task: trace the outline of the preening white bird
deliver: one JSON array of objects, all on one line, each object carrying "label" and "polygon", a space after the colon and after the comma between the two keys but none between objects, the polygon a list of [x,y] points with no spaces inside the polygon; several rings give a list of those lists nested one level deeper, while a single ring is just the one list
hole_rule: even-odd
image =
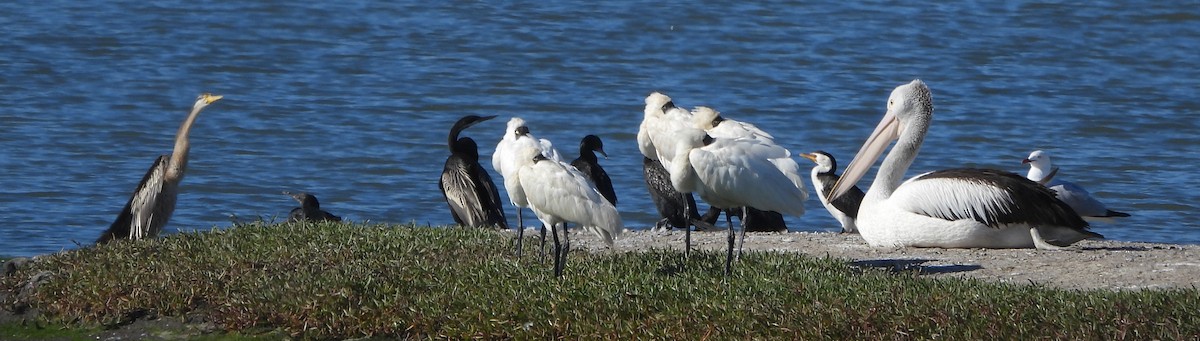
[{"label": "preening white bird", "polygon": [[1041,183],[1055,192],[1058,198],[1069,205],[1080,215],[1086,219],[1093,218],[1104,218],[1127,217],[1131,214],[1108,209],[1105,204],[1096,199],[1085,189],[1073,183],[1058,178],[1056,174],[1057,170],[1053,165],[1049,154],[1041,150],[1035,150],[1026,158],[1021,161],[1030,166],[1026,178]]},{"label": "preening white bird", "polygon": [[[676,190],[685,193],[695,193],[711,205],[723,209],[748,206],[766,211],[773,211],[796,216],[803,216],[807,194],[798,165],[784,148],[753,139],[715,139],[699,129],[687,127],[672,132],[680,141],[670,170],[671,181]],[[734,242],[734,231],[730,221],[729,228],[726,273],[731,271]]]},{"label": "preening white bird", "polygon": [[644,115],[637,137],[639,148],[643,155],[659,162],[667,169],[671,169],[671,159],[676,153],[675,148],[680,145],[678,137],[670,133],[677,129],[693,125],[691,113],[684,109],[677,107],[670,97],[658,92],[652,92],[645,100]]},{"label": "preening white bird", "polygon": [[979,169],[952,169],[924,173],[901,183],[905,172],[914,161],[932,120],[933,106],[929,88],[919,79],[893,89],[888,99],[886,113],[833,188],[829,197],[835,200],[845,194],[870,168],[892,141],[898,141],[885,158],[861,204],[856,224],[861,235],[871,246],[900,246],[959,248],[1023,248],[1056,249],[1087,238],[1103,238],[1098,234],[1087,230],[1088,224],[1068,206],[1043,186],[1013,173]]},{"label": "preening white bird", "polygon": [[[764,131],[753,124],[726,118],[719,112],[709,107],[697,106],[691,112],[691,116],[694,127],[705,131],[709,136],[719,139],[753,139],[769,145],[777,145],[772,135]],[[777,212],[769,211],[763,211],[752,208],[743,212],[740,208],[724,209],[728,221],[731,213],[739,215],[740,219],[746,219],[748,222],[743,222],[742,236],[744,240],[745,232],[758,230],[763,231],[786,231],[787,227],[782,215]],[[710,208],[710,213],[705,215],[706,217],[713,212]],[[741,248],[739,244],[739,252]]]},{"label": "preening white bird", "polygon": [[[614,238],[622,232],[624,227],[619,214],[614,206],[606,200],[584,175],[568,164],[550,159],[541,154],[541,150],[533,147],[519,150],[518,159],[525,163],[520,167],[517,176],[531,209],[544,224],[550,227],[553,235],[555,258],[555,276],[561,276],[570,246],[569,239],[565,223],[572,222],[593,233],[608,245],[612,245]],[[561,225],[563,234],[563,243],[559,243],[558,230]]]},{"label": "preening white bird", "polygon": [[865,195],[863,191],[856,186],[849,189],[846,193],[835,200],[831,201],[826,196],[840,177],[836,172],[837,168],[836,159],[829,153],[822,151],[818,151],[808,154],[799,155],[816,163],[811,172],[811,180],[821,202],[830,214],[841,224],[843,233],[857,233],[855,222],[862,200]]},{"label": "preening white bird", "polygon": [[133,240],[156,237],[168,222],[175,209],[179,185],[185,173],[190,145],[188,137],[191,129],[199,114],[204,108],[222,98],[223,96],[205,93],[198,96],[191,111],[178,130],[172,155],[160,155],[144,176],[129,200],[119,213],[117,218],[95,243],[102,244],[117,239],[129,239]]},{"label": "preening white bird", "polygon": [[461,226],[474,227],[491,227],[508,228],[498,191],[488,173],[479,162],[479,154],[476,142],[469,137],[458,137],[462,131],[476,124],[495,118],[496,116],[479,117],[473,114],[461,118],[452,126],[448,135],[448,146],[451,152],[444,165],[444,169],[439,180],[439,187],[456,223]]},{"label": "preening white bird", "polygon": [[[504,135],[497,145],[492,157],[493,168],[503,177],[506,192],[517,213],[518,222],[517,227],[516,252],[519,257],[522,253],[524,225],[522,208],[528,207],[528,202],[521,187],[520,181],[516,175],[521,165],[525,164],[527,160],[520,160],[518,155],[522,149],[535,148],[544,156],[552,160],[562,162],[561,154],[555,149],[550,141],[534,137],[527,126],[526,121],[518,117],[513,117],[508,122]],[[545,226],[542,226],[542,244],[545,244]]]}]

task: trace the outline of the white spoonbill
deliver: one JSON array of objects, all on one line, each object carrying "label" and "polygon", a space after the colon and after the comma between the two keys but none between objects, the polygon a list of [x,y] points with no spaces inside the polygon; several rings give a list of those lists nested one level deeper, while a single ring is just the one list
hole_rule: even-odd
[{"label": "white spoonbill", "polygon": [[[553,235],[555,258],[555,276],[561,276],[570,246],[566,223],[573,222],[601,238],[607,245],[611,246],[614,238],[622,232],[624,227],[616,208],[604,198],[589,180],[575,168],[563,162],[550,159],[541,154],[540,149],[530,147],[518,150],[518,157],[522,163],[517,175],[530,207],[545,226],[549,226]],[[563,232],[563,244],[559,242],[558,233],[560,225]]]},{"label": "white spoonbill", "polygon": [[[680,140],[670,173],[673,186],[680,192],[694,192],[711,205],[721,209],[740,207],[751,207],[766,211],[773,211],[800,217],[804,212],[803,203],[807,196],[798,165],[784,148],[753,139],[715,139],[698,129],[686,127],[673,132]],[[729,228],[726,274],[730,274],[734,247],[734,231],[730,221]],[[747,219],[743,216],[742,220],[743,226]]]},{"label": "white spoonbill", "polygon": [[685,258],[690,256],[691,225],[695,226],[699,223],[698,229],[709,224],[700,220],[692,193],[679,193],[669,183],[669,172],[671,161],[675,154],[675,148],[681,144],[672,131],[693,125],[691,113],[684,109],[677,107],[670,97],[659,92],[653,92],[645,98],[644,115],[638,131],[637,139],[640,152],[646,157],[643,163],[643,174],[647,188],[662,218],[656,226],[667,226],[684,228],[685,234]]},{"label": "white spoonbill", "polygon": [[1031,180],[1041,183],[1055,192],[1058,198],[1069,205],[1080,215],[1086,219],[1093,218],[1104,218],[1127,217],[1131,214],[1111,210],[1098,200],[1091,196],[1087,190],[1073,183],[1055,178],[1057,170],[1053,165],[1049,154],[1041,150],[1035,150],[1022,162],[1031,165],[1026,177]]},{"label": "white spoonbill", "polygon": [[821,202],[830,214],[841,224],[843,233],[857,233],[855,222],[862,200],[865,195],[863,191],[854,185],[846,194],[832,201],[828,200],[827,195],[841,176],[836,174],[837,166],[836,159],[829,153],[822,151],[816,151],[811,153],[799,155],[805,158],[811,160],[816,164],[811,171],[811,179]]},{"label": "white spoonbill", "polygon": [[897,246],[963,248],[1024,248],[1055,249],[1088,238],[1103,238],[1098,234],[1087,230],[1088,224],[1050,191],[1039,184],[1009,172],[977,169],[952,169],[924,173],[902,183],[904,173],[914,160],[930,125],[933,109],[930,91],[922,81],[915,80],[893,90],[888,100],[886,113],[834,187],[829,197],[835,200],[846,193],[869,169],[892,141],[899,140],[884,159],[860,207],[856,224],[862,237],[872,246]]},{"label": "white spoonbill", "polygon": [[[497,145],[492,157],[493,168],[502,176],[507,194],[517,213],[518,222],[517,227],[516,252],[519,257],[522,253],[524,225],[522,208],[528,207],[528,202],[523,193],[520,182],[516,175],[521,165],[525,164],[525,160],[520,160],[518,155],[521,150],[527,148],[535,148],[544,156],[556,161],[562,161],[561,156],[547,139],[538,139],[532,135],[525,121],[518,117],[513,117],[508,122],[504,135]],[[542,226],[542,241],[543,247],[545,242],[545,226]]]}]

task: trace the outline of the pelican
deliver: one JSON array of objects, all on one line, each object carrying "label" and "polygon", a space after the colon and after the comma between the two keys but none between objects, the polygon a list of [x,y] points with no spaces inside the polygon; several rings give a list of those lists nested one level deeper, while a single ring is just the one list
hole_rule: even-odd
[{"label": "pelican", "polygon": [[133,240],[156,237],[168,222],[175,208],[179,185],[185,173],[190,145],[188,138],[191,129],[200,112],[209,105],[221,99],[223,96],[205,93],[198,96],[191,111],[178,130],[173,151],[170,156],[160,155],[149,169],[116,219],[95,243],[102,244],[117,239],[128,239]]},{"label": "pelican", "polygon": [[599,152],[607,159],[607,155],[603,148],[603,142],[597,135],[587,135],[581,140],[579,150],[579,157],[569,163],[595,184],[596,189],[603,195],[605,199],[615,206],[617,198],[610,178],[603,168],[599,165],[598,160],[594,152]]},{"label": "pelican", "polygon": [[855,222],[862,200],[865,195],[863,191],[856,186],[851,187],[848,192],[835,200],[830,201],[826,195],[838,180],[840,176],[836,174],[837,166],[836,159],[829,153],[822,151],[818,151],[806,154],[799,155],[816,163],[811,173],[811,180],[821,202],[828,211],[842,225],[842,233],[857,233]]},{"label": "pelican", "polygon": [[869,245],[889,247],[901,246],[957,248],[1022,248],[1057,249],[1087,238],[1103,238],[1098,234],[1087,230],[1088,224],[1049,190],[1018,175],[1001,171],[977,169],[952,169],[924,173],[901,183],[904,174],[914,160],[930,125],[933,109],[930,91],[922,81],[916,80],[894,89],[889,98],[885,115],[827,196],[836,200],[846,193],[866,172],[892,141],[899,140],[885,158],[861,204],[856,224],[861,235]]},{"label": "pelican", "polygon": [[315,196],[305,192],[300,192],[296,193],[284,191],[283,194],[291,197],[301,204],[301,206],[293,209],[289,212],[288,222],[300,222],[341,221],[341,218],[321,209],[320,204]]},{"label": "pelican", "polygon": [[461,117],[451,128],[448,137],[448,143],[451,153],[446,161],[439,182],[439,187],[450,208],[453,218],[458,225],[472,227],[491,227],[508,228],[498,192],[489,174],[479,163],[478,148],[475,141],[468,137],[459,137],[460,133],[467,128],[479,123],[495,118],[496,116],[483,117],[472,115]]},{"label": "pelican", "polygon": [[[553,235],[555,255],[555,276],[561,276],[570,246],[569,239],[565,224],[569,222],[576,223],[596,235],[608,245],[612,246],[614,238],[623,231],[623,225],[615,206],[608,202],[585,176],[569,164],[547,158],[539,148],[525,147],[517,151],[520,164],[517,176],[530,207],[545,226],[549,226]],[[559,225],[563,231],[563,242],[559,243],[558,232]]]},{"label": "pelican", "polygon": [[1041,150],[1036,150],[1021,162],[1031,165],[1026,177],[1031,180],[1041,183],[1055,192],[1058,198],[1067,204],[1085,219],[1094,218],[1127,217],[1131,214],[1110,210],[1102,203],[1090,195],[1087,190],[1073,183],[1054,178],[1057,168],[1052,166],[1050,155]]},{"label": "pelican", "polygon": [[[725,209],[750,206],[757,209],[799,216],[804,214],[803,202],[808,198],[798,166],[785,148],[754,139],[715,139],[700,129],[687,127],[673,131],[673,135],[678,137],[680,144],[669,171],[672,183],[677,191],[686,193],[693,192],[714,207]],[[731,269],[735,236],[731,220],[727,216],[728,230],[728,250],[725,270],[728,275]],[[745,230],[746,217],[740,219]]]},{"label": "pelican", "polygon": [[[550,141],[534,137],[523,119],[516,117],[509,119],[504,135],[496,147],[492,157],[493,169],[502,175],[507,194],[518,214],[518,220],[516,244],[516,253],[520,256],[522,252],[524,226],[522,208],[529,206],[528,201],[524,194],[517,173],[521,165],[526,164],[525,160],[520,160],[519,152],[526,148],[534,148],[539,150],[542,155],[552,160],[561,162],[562,158]],[[541,242],[544,250],[546,227],[542,226]]]}]

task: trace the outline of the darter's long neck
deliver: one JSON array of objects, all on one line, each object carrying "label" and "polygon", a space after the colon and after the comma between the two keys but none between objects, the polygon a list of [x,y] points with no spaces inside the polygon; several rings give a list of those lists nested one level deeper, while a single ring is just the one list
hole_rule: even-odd
[{"label": "darter's long neck", "polygon": [[201,110],[201,107],[195,107],[182,124],[178,130],[175,145],[165,176],[165,180],[179,182],[185,173],[190,145],[188,137],[191,129]]}]

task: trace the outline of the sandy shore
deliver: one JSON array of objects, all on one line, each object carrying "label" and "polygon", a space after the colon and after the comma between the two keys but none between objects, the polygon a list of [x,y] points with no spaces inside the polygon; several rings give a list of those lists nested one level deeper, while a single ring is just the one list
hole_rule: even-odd
[{"label": "sandy shore", "polygon": [[[1200,277],[1200,245],[1157,244],[1108,241],[1082,241],[1065,251],[1044,251],[1032,249],[949,249],[927,248],[875,248],[868,245],[857,234],[790,232],[786,233],[748,233],[745,243],[745,250],[775,250],[801,253],[817,257],[831,257],[849,259],[854,265],[918,270],[930,277],[959,277],[1027,284],[1034,283],[1067,289],[1110,289],[1117,290],[1173,288],[1194,288]],[[641,231],[628,231],[615,240],[615,251],[634,251],[655,248],[682,248],[684,233],[680,231],[663,232]],[[693,232],[693,247],[710,250],[724,250],[726,232]],[[594,235],[578,235],[572,232],[572,242],[592,250],[607,250]]]}]

